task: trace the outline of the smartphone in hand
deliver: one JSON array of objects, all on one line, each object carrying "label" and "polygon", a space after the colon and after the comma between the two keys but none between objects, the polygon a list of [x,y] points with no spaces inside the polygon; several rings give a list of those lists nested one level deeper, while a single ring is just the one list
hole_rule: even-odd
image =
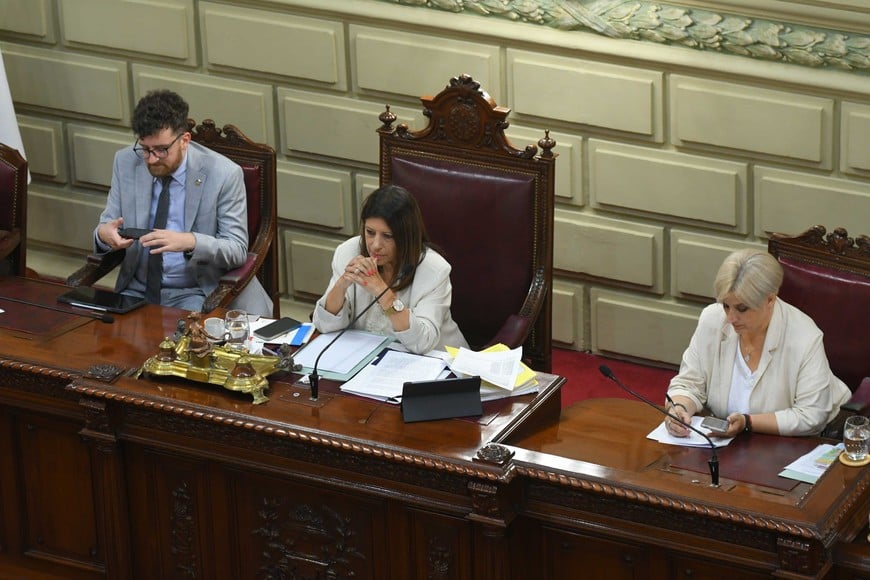
[{"label": "smartphone in hand", "polygon": [[131,228],[122,228],[124,227],[118,229],[118,233],[122,238],[129,239],[138,239],[144,235],[153,231],[154,230],[149,229]]},{"label": "smartphone in hand", "polygon": [[729,425],[727,420],[718,418],[711,416],[707,416],[702,419],[701,426],[715,433],[726,433]]}]

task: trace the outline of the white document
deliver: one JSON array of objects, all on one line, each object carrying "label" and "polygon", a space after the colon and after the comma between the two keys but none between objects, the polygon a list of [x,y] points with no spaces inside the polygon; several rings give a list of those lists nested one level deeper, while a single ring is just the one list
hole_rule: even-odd
[{"label": "white document", "polygon": [[536,380],[532,380],[521,386],[516,387],[512,392],[505,389],[491,385],[481,383],[480,394],[481,392],[481,400],[485,402],[495,400],[511,397],[515,397],[539,392],[540,388],[539,384]]},{"label": "white document", "polygon": [[463,347],[459,350],[450,367],[454,373],[481,377],[481,379],[499,387],[512,391],[516,384],[521,369],[520,362],[522,354],[522,347],[503,351],[486,351],[476,352]]},{"label": "white document", "polygon": [[[688,437],[677,437],[670,434],[667,430],[663,421],[652,431],[646,437],[667,444],[695,447],[710,447],[709,443],[697,433],[690,430]],[[704,417],[697,416],[692,416],[692,426],[709,436],[715,447],[723,447],[729,444],[733,438],[727,437],[718,437],[712,436],[712,432],[700,425]]]},{"label": "white document", "polygon": [[[318,364],[318,371],[330,372],[340,374],[347,374],[368,358],[377,354],[383,344],[392,340],[387,337],[359,330],[347,330],[322,356]],[[294,362],[302,365],[304,369],[312,369],[319,355],[341,331],[321,334],[297,352],[294,358]]]},{"label": "white document", "polygon": [[812,451],[802,456],[785,467],[779,475],[787,478],[814,484],[827,469],[831,465],[823,466],[815,461],[833,449],[844,449],[843,443],[835,445],[829,444],[820,444]]},{"label": "white document", "polygon": [[443,360],[436,358],[388,349],[382,355],[371,362],[352,378],[340,387],[341,391],[386,401],[398,403],[401,399],[405,382],[435,380],[442,377],[445,373],[446,366]]}]

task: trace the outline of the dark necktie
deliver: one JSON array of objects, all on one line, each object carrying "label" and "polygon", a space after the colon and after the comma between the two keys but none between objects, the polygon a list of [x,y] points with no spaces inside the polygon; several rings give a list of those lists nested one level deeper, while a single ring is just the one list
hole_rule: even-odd
[{"label": "dark necktie", "polygon": [[[148,261],[146,287],[145,298],[150,303],[159,304],[162,284],[163,264],[163,253],[159,254],[149,254]],[[162,185],[162,189],[159,197],[153,225],[153,229],[166,229],[169,210],[170,186],[172,180],[172,176],[165,176],[161,179]]]}]

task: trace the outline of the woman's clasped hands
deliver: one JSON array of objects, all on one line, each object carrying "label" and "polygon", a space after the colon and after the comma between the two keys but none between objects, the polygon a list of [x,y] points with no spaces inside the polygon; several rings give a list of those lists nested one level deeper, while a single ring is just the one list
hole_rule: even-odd
[{"label": "woman's clasped hands", "polygon": [[386,284],[383,280],[377,266],[376,262],[373,258],[361,255],[357,255],[348,263],[342,276],[340,281],[345,289],[355,283],[361,286],[372,295],[376,295]]}]

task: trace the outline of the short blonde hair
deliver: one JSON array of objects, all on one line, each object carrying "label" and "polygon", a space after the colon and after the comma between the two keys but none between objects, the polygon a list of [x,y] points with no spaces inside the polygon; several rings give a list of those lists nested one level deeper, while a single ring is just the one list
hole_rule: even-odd
[{"label": "short blonde hair", "polygon": [[723,262],[719,269],[714,282],[714,291],[718,302],[722,302],[728,294],[733,293],[738,300],[751,308],[759,308],[770,294],[777,294],[781,285],[783,277],[783,270],[778,261],[770,254],[765,251],[756,249],[743,249],[731,253]]}]

